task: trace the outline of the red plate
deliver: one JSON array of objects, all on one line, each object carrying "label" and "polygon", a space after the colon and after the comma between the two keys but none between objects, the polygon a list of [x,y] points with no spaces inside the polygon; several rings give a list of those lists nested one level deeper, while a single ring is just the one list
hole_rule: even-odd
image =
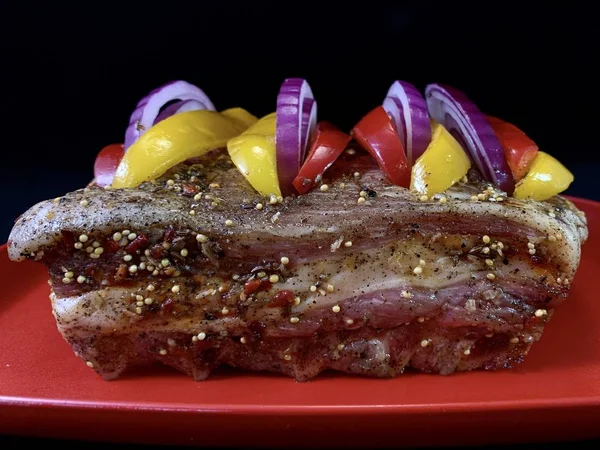
[{"label": "red plate", "polygon": [[600,436],[600,310],[597,281],[600,273],[600,203],[574,199],[588,216],[591,235],[584,247],[582,263],[573,283],[569,300],[558,309],[540,342],[534,346],[525,363],[513,370],[462,373],[450,376],[407,374],[392,380],[364,379],[337,374],[325,374],[310,382],[300,383],[280,376],[224,371],[205,382],[198,383],[172,370],[158,367],[151,375],[131,374],[117,381],[105,382],[74,356],[57,331],[47,297],[49,292],[44,267],[34,263],[10,263],[4,247],[0,248],[0,278],[3,291],[0,306],[0,433],[84,439],[172,444],[248,446],[303,446],[313,444],[368,447],[500,443],[594,438]]}]

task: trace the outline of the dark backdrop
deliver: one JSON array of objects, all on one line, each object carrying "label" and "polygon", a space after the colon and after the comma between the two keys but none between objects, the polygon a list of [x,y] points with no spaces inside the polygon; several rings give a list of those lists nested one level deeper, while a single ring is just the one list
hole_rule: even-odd
[{"label": "dark backdrop", "polygon": [[600,200],[596,179],[600,166],[598,143],[598,97],[596,63],[599,47],[596,14],[572,2],[532,5],[539,2],[476,2],[480,5],[458,6],[456,1],[439,5],[422,0],[384,7],[376,2],[343,2],[343,8],[294,2],[282,6],[277,3],[196,1],[185,7],[174,2],[84,2],[62,5],[56,3],[0,1],[0,76],[3,88],[0,104],[1,185],[5,204],[0,222],[0,240],[5,240],[15,217],[35,202],[81,187],[91,179],[94,156],[105,144],[122,141],[130,113],[139,99],[156,86],[173,79],[185,79],[203,88],[219,109],[240,105],[259,116],[274,110],[279,85],[285,77],[307,77],[319,103],[320,116],[348,129],[363,114],[381,101],[391,81],[405,79],[422,88],[429,82],[446,82],[464,90],[484,111],[512,121],[528,133],[544,150],[558,156],[577,176],[568,193]]},{"label": "dark backdrop", "polygon": [[445,82],[460,88],[485,111],[512,121],[528,133],[544,150],[558,156],[577,176],[568,193],[599,199],[600,192],[593,180],[599,164],[597,126],[599,118],[593,107],[598,104],[595,63],[599,48],[594,14],[582,7],[559,1],[552,6],[527,6],[528,2],[479,2],[480,6],[456,6],[460,2],[436,3],[423,1],[382,6],[376,2],[343,2],[344,8],[306,3],[214,2],[200,1],[184,6],[175,3],[123,2],[114,6],[104,2],[84,2],[85,6],[4,2],[0,8],[0,75],[4,87],[1,103],[2,186],[8,201],[0,222],[0,234],[5,241],[14,218],[33,203],[80,187],[91,179],[94,156],[105,144],[122,141],[129,116],[139,99],[156,86],[173,79],[185,79],[203,88],[219,109],[240,105],[259,116],[274,110],[278,88],[285,77],[307,77],[318,101],[320,117],[347,128],[382,100],[392,80],[405,79],[422,89],[428,82]]}]

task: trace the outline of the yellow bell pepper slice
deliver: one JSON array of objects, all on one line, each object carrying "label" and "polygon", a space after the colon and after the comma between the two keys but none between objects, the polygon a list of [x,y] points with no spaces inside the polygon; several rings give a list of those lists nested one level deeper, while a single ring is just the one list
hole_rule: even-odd
[{"label": "yellow bell pepper slice", "polygon": [[459,143],[447,130],[444,126],[432,120],[432,139],[425,152],[420,156],[412,167],[411,180],[411,190],[423,195],[432,196],[448,189],[466,175],[471,165],[470,160]]},{"label": "yellow bell pepper slice", "polygon": [[232,119],[238,120],[240,124],[247,128],[249,127],[258,121],[257,117],[253,115],[243,108],[236,107],[221,111],[221,114]]},{"label": "yellow bell pepper slice", "polygon": [[225,146],[229,139],[242,133],[252,122],[252,115],[238,108],[234,108],[221,113],[207,110],[190,111],[176,114],[154,125],[143,134],[125,153],[116,171],[111,188],[133,188],[138,186],[142,183],[159,177],[172,167],[188,159],[200,156],[212,150]]},{"label": "yellow bell pepper slice", "polygon": [[265,116],[241,134],[229,140],[227,146],[230,157],[232,161],[256,191],[265,196],[273,195],[280,196],[281,194],[277,172],[275,138],[276,114],[272,113]]},{"label": "yellow bell pepper slice", "polygon": [[538,201],[542,201],[552,197],[567,189],[574,180],[574,176],[565,166],[552,156],[539,150],[538,153],[532,164],[528,173],[516,186],[513,196],[519,199],[533,199]]}]

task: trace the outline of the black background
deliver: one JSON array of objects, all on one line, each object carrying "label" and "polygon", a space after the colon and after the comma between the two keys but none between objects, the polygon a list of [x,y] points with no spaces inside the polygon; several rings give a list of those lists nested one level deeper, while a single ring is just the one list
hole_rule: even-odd
[{"label": "black background", "polygon": [[464,91],[482,110],[517,124],[545,151],[557,156],[577,177],[567,193],[600,200],[600,190],[595,183],[600,166],[598,96],[596,62],[600,47],[596,14],[575,2],[479,2],[475,5],[427,1],[395,2],[393,6],[370,2],[332,4],[284,2],[196,2],[185,4],[170,1],[153,4],[149,2],[85,2],[68,4],[21,2],[2,2],[0,9],[0,74],[3,90],[0,105],[1,185],[6,202],[0,225],[0,234],[5,241],[15,218],[32,204],[83,186],[91,179],[94,156],[107,143],[122,142],[129,117],[138,100],[160,84],[182,78],[203,88],[219,110],[239,105],[259,116],[273,111],[281,82],[288,77],[307,77],[319,104],[319,116],[347,129],[382,100],[390,84],[397,79],[408,80],[421,89],[429,82],[446,82]]},{"label": "black background", "polygon": [[584,7],[562,2],[480,2],[476,5],[422,1],[384,6],[379,2],[343,3],[344,7],[322,3],[248,2],[202,2],[155,4],[144,2],[87,2],[81,5],[2,2],[0,9],[0,75],[3,88],[1,107],[2,186],[8,200],[0,224],[0,234],[7,237],[15,217],[35,202],[81,187],[91,179],[94,156],[107,143],[122,142],[128,119],[138,100],[157,86],[174,79],[185,79],[203,88],[219,110],[239,105],[260,116],[274,110],[278,90],[285,77],[306,77],[311,85],[319,105],[319,116],[348,129],[367,111],[381,102],[391,82],[402,78],[422,89],[429,82],[445,82],[463,90],[482,110],[517,124],[546,151],[560,158],[577,177],[567,193],[599,200],[600,192],[594,181],[600,159],[598,145],[598,89],[594,87],[600,30],[593,13]]}]

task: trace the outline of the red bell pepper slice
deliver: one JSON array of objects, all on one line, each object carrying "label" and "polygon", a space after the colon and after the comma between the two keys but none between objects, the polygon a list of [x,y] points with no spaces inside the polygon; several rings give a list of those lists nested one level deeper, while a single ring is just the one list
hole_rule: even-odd
[{"label": "red bell pepper slice", "polygon": [[358,143],[376,159],[381,169],[391,183],[407,188],[410,186],[411,170],[404,148],[398,135],[392,120],[382,106],[378,106],[362,118],[353,130],[354,137]]},{"label": "red bell pepper slice", "polygon": [[95,184],[101,187],[109,186],[112,184],[115,173],[120,162],[124,154],[124,149],[123,144],[110,144],[102,149],[97,156],[94,165]]},{"label": "red bell pepper slice", "polygon": [[503,148],[504,153],[510,168],[516,181],[525,177],[538,153],[538,146],[522,131],[514,125],[492,116],[486,116]]},{"label": "red bell pepper slice", "polygon": [[311,139],[311,143],[309,153],[298,174],[294,180],[293,185],[300,194],[304,194],[314,187],[320,177],[335,161],[344,150],[351,139],[351,136],[341,131],[334,125],[326,121],[322,121],[317,125]]}]

